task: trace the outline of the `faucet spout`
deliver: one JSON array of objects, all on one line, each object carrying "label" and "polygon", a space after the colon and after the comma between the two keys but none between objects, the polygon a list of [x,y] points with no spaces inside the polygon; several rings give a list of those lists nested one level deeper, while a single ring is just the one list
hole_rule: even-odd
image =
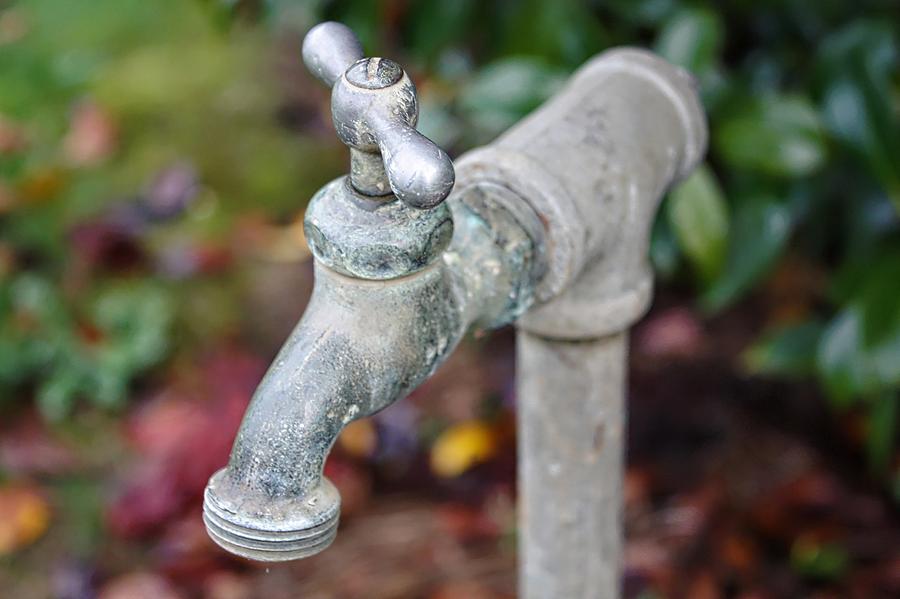
[{"label": "faucet spout", "polygon": [[535,243],[510,214],[490,210],[480,193],[468,194],[470,202],[450,201],[456,225],[451,245],[429,265],[409,275],[386,280],[363,279],[342,274],[316,260],[314,293],[302,319],[289,337],[255,393],[236,438],[228,466],[212,476],[204,499],[204,518],[212,538],[223,547],[242,556],[264,561],[290,560],[311,555],[325,549],[335,537],[340,509],[340,495],[322,473],[326,457],[343,427],[355,419],[371,415],[403,397],[432,374],[441,362],[452,352],[470,325],[490,326],[498,321],[509,321],[526,307],[530,297],[525,272],[535,259]]},{"label": "faucet spout", "polygon": [[[445,292],[451,287],[446,269],[436,267],[402,281],[369,281],[345,276],[317,265],[315,291],[305,315],[287,341],[257,391],[236,440],[232,457],[235,481],[273,497],[305,495],[317,486],[327,453],[343,427],[354,419],[375,413],[407,393],[430,373],[464,332],[456,296]],[[376,319],[373,315],[392,315]]]}]

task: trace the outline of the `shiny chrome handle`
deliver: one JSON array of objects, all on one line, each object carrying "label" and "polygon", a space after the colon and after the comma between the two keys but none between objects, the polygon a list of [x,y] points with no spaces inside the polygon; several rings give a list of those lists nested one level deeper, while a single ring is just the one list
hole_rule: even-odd
[{"label": "shiny chrome handle", "polygon": [[332,114],[337,136],[351,148],[351,183],[358,192],[370,196],[385,196],[392,193],[404,203],[415,208],[424,209],[436,207],[449,195],[455,180],[453,165],[448,155],[415,129],[418,117],[418,102],[414,84],[398,64],[388,59],[364,57],[359,41],[350,29],[339,23],[325,22],[308,31],[303,43],[303,59],[310,73],[332,88]]}]

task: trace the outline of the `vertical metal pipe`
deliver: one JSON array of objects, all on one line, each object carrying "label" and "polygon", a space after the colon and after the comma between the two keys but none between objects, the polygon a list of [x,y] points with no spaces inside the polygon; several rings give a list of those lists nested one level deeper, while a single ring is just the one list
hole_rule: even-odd
[{"label": "vertical metal pipe", "polygon": [[587,62],[556,96],[489,145],[466,154],[455,165],[458,187],[500,184],[535,211],[543,224],[546,272],[536,290],[536,304],[519,318],[518,356],[521,596],[527,599],[618,599],[622,540],[620,521],[624,438],[624,397],[627,329],[647,310],[652,294],[652,273],[646,256],[653,219],[665,190],[690,173],[705,153],[707,134],[704,115],[693,79],[686,73],[646,51],[621,47],[604,53]]},{"label": "vertical metal pipe", "polygon": [[617,599],[620,595],[620,563],[622,552],[621,522],[625,413],[624,403],[627,333],[618,333],[597,339],[574,341],[551,339],[519,330],[517,340],[518,427],[520,528],[519,533],[519,596],[525,599]]}]

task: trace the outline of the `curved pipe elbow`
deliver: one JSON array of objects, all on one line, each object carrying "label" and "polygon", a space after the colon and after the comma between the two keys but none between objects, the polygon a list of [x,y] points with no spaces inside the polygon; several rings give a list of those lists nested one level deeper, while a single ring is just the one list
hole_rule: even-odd
[{"label": "curved pipe elbow", "polygon": [[319,552],[333,541],[340,509],[340,497],[322,473],[325,460],[341,429],[352,420],[377,412],[403,396],[428,377],[457,344],[466,329],[461,301],[454,287],[452,275],[441,262],[414,276],[388,281],[368,281],[347,277],[317,265],[315,291],[306,312],[280,352],[256,392],[239,431],[228,466],[212,477],[204,502],[204,518],[213,539],[228,550],[253,559],[272,561],[294,559]]}]

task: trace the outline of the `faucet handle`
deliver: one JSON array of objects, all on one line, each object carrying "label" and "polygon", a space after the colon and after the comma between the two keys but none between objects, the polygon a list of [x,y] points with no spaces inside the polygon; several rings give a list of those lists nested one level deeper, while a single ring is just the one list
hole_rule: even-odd
[{"label": "faucet handle", "polygon": [[364,53],[360,41],[349,27],[337,22],[324,22],[312,28],[304,38],[302,49],[303,60],[309,71],[318,79],[332,88],[335,83],[352,64],[364,58]]},{"label": "faucet handle", "polygon": [[302,53],[305,64],[312,74],[332,89],[332,115],[337,135],[351,150],[350,182],[356,191],[369,196],[384,196],[392,193],[405,204],[414,208],[424,209],[436,207],[449,195],[455,180],[453,164],[448,155],[415,128],[418,117],[418,102],[415,86],[402,68],[396,62],[382,58],[364,58],[360,42],[349,28],[336,22],[325,22],[312,28],[304,38]]}]

